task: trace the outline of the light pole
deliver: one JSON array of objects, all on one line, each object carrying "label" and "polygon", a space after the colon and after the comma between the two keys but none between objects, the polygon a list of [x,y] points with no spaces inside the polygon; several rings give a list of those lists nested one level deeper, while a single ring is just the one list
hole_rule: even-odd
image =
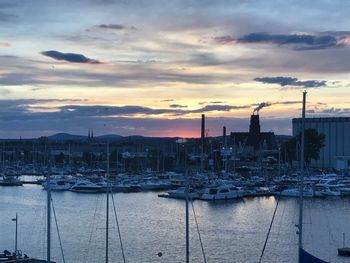
[{"label": "light pole", "polygon": [[278,176],[281,176],[281,146],[279,143],[278,148]]},{"label": "light pole", "polygon": [[18,250],[17,246],[17,242],[18,238],[17,240],[18,234],[18,216],[16,212],[16,217],[11,220],[15,222],[15,251],[14,251],[17,256],[17,250]]}]

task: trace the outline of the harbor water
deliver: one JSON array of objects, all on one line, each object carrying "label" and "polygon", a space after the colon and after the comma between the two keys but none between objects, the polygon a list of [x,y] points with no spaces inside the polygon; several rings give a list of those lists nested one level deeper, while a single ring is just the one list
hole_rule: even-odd
[{"label": "harbor water", "polygon": [[[154,192],[141,192],[137,193],[113,193],[126,258],[126,262],[185,262],[185,202],[180,200],[161,198]],[[258,197],[216,202],[194,201],[193,205],[197,218],[207,262],[230,262],[251,263],[258,262],[277,201],[275,197]],[[51,193],[63,246],[66,262],[77,263],[104,263],[105,249],[106,194],[83,194],[66,191]],[[0,187],[0,248],[14,250],[15,223],[10,220],[18,213],[18,248],[32,257],[45,258],[46,248],[46,192],[38,185],[27,185],[20,187]],[[350,246],[350,198],[317,198],[304,200],[304,248],[321,259],[331,262],[350,262],[350,259],[337,257],[337,248],[343,246],[343,233],[345,233],[345,243]],[[298,200],[294,198],[284,198],[280,201],[262,262],[297,262],[297,244]],[[109,246],[110,262],[123,262],[112,202],[110,208]],[[203,256],[191,205],[190,208],[190,262],[203,262]],[[63,263],[55,224],[53,220],[52,227],[52,256],[54,261]],[[163,256],[157,256],[160,251]]]}]

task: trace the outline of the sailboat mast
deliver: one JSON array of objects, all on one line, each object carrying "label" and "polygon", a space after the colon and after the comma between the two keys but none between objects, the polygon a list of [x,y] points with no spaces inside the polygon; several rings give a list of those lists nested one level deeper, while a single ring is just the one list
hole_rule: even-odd
[{"label": "sailboat mast", "polygon": [[186,263],[189,263],[189,183],[188,172],[186,164],[186,153],[185,156],[185,164],[186,188]]},{"label": "sailboat mast", "polygon": [[110,188],[109,183],[109,143],[107,143],[107,174],[106,172],[107,180],[107,185],[106,202],[106,257],[106,263],[108,263],[108,256],[109,258],[108,252],[109,248],[108,246],[109,242],[108,244],[109,235],[108,237],[109,231],[109,186]]},{"label": "sailboat mast", "polygon": [[51,195],[50,176],[50,168],[49,171],[47,175],[47,262],[50,263],[51,261]]},{"label": "sailboat mast", "polygon": [[16,216],[14,221],[16,222],[15,225],[16,223],[15,228],[15,252],[17,256],[18,246],[18,216],[16,212]]},{"label": "sailboat mast", "polygon": [[301,132],[301,139],[300,160],[300,168],[299,189],[299,195],[300,193],[299,200],[299,222],[298,227],[299,231],[299,243],[298,241],[299,247],[299,262],[300,260],[300,252],[303,247],[303,242],[302,244],[303,238],[303,191],[304,171],[304,157],[305,137],[305,116],[306,100],[306,96],[307,92],[305,91],[304,90],[303,95],[302,113]]}]

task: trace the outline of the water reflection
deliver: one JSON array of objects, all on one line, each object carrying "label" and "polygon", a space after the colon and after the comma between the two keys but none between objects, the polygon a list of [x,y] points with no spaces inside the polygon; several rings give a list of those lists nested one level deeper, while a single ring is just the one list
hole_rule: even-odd
[{"label": "water reflection", "polygon": [[[185,221],[184,201],[180,200],[158,198],[156,193],[144,193],[114,194],[125,251],[128,262],[183,262],[185,255]],[[260,255],[276,203],[276,198],[255,198],[211,203],[200,201],[194,201],[197,217],[208,262],[257,262]],[[105,194],[81,194],[69,192],[53,192],[53,198],[57,214],[67,262],[81,263],[86,262],[103,262],[105,242]],[[19,216],[19,248],[32,256],[45,257],[45,204],[46,192],[36,185],[27,185],[23,187],[0,188],[0,247],[12,249],[14,242],[14,226],[10,219],[18,212]],[[337,257],[336,248],[342,245],[342,232],[348,233],[347,243],[350,244],[350,199],[336,199],[309,199],[305,201],[305,248],[323,259],[333,262],[350,262],[350,260]],[[296,262],[297,241],[296,228],[298,213],[297,199],[281,199],[267,246],[263,262]],[[191,262],[202,262],[201,250],[193,216],[191,213],[190,222]],[[114,262],[121,262],[122,258],[115,221],[111,218],[110,227],[110,255]],[[53,242],[53,257],[57,262],[61,262],[59,246],[56,232],[54,229]],[[158,258],[158,252],[162,252],[163,256]]]}]

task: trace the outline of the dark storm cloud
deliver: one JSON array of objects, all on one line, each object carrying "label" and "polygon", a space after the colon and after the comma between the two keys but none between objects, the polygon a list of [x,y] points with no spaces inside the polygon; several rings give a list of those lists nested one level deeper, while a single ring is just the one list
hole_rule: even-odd
[{"label": "dark storm cloud", "polygon": [[295,50],[301,50],[324,49],[328,48],[341,47],[345,45],[342,39],[349,36],[348,32],[344,31],[338,32],[332,32],[331,31],[327,32],[314,34],[271,34],[263,32],[257,32],[248,34],[241,37],[237,38],[230,36],[225,36],[213,38],[220,43],[249,43],[247,44],[256,43],[267,43],[279,45],[292,45]]},{"label": "dark storm cloud", "polygon": [[56,60],[61,60],[74,63],[80,63],[97,64],[101,64],[101,62],[97,60],[88,58],[81,54],[73,53],[63,53],[58,51],[52,50],[48,51],[44,51],[40,53],[45,56],[50,57]]},{"label": "dark storm cloud", "polygon": [[322,81],[314,80],[310,80],[302,81],[297,79],[299,78],[287,77],[280,76],[276,77],[260,77],[253,79],[256,81],[261,82],[267,84],[277,84],[281,86],[282,87],[294,87],[313,88],[322,87],[327,86],[327,82],[322,80]]}]

